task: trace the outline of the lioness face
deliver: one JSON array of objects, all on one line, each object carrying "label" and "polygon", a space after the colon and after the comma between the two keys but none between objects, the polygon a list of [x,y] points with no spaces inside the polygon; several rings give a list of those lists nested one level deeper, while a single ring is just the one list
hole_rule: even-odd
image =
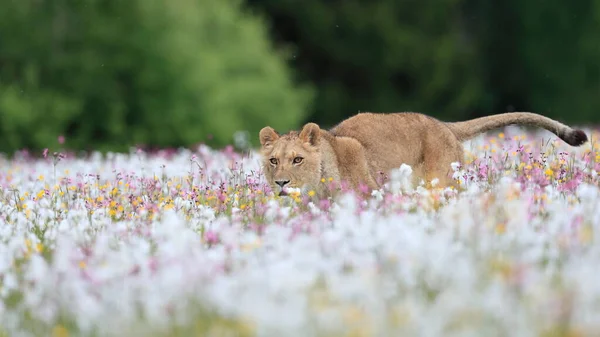
[{"label": "lioness face", "polygon": [[262,129],[259,134],[264,173],[267,181],[270,185],[274,193],[280,195],[286,195],[289,188],[296,188],[306,191],[315,190],[321,179],[321,152],[319,146],[319,140],[320,130],[319,126],[313,123],[307,123],[300,132],[293,131],[284,135],[280,135],[272,128],[268,126]]}]

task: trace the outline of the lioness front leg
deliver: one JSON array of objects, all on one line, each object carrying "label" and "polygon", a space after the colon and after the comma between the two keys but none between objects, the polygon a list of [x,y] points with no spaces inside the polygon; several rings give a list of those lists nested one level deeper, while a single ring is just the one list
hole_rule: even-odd
[{"label": "lioness front leg", "polygon": [[338,137],[336,140],[338,147],[338,152],[339,168],[345,181],[355,190],[362,186],[366,186],[369,194],[373,190],[379,188],[376,179],[372,176],[371,171],[368,165],[367,158],[364,147],[359,142],[354,139],[345,137]]}]

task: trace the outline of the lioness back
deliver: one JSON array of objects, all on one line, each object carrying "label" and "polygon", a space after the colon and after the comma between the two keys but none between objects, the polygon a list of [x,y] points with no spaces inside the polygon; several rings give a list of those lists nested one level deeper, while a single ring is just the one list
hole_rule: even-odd
[{"label": "lioness back", "polygon": [[[432,147],[442,147],[447,148],[449,144],[456,146],[458,142],[453,133],[441,122],[424,114],[408,112],[404,113],[391,113],[387,114],[371,113],[360,113],[343,121],[330,130],[333,135],[338,136],[352,137],[362,144],[365,149],[369,167],[374,175],[380,172],[387,172],[404,164],[410,165],[415,171],[422,171],[422,165],[427,151],[432,151]],[[461,153],[456,153],[458,161]]]}]

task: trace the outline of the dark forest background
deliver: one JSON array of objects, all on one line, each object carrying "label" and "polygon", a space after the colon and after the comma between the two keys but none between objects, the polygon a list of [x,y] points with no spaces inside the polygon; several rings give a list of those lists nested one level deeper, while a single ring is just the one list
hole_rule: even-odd
[{"label": "dark forest background", "polygon": [[218,148],[245,137],[256,147],[259,128],[270,125],[281,131],[298,128],[309,120],[328,127],[360,111],[419,111],[443,120],[454,121],[510,111],[533,111],[575,125],[596,125],[600,118],[600,0],[557,1],[553,0],[205,0],[0,0],[0,151],[9,152],[25,148],[35,150],[58,145],[73,149],[126,151],[132,146],[166,147],[189,146],[202,142]]}]

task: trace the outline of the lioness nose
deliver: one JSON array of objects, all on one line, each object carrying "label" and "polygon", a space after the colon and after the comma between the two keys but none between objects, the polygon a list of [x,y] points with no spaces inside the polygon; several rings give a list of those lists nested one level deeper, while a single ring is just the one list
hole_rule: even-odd
[{"label": "lioness nose", "polygon": [[291,181],[289,180],[276,180],[275,183],[281,187],[283,187]]}]

